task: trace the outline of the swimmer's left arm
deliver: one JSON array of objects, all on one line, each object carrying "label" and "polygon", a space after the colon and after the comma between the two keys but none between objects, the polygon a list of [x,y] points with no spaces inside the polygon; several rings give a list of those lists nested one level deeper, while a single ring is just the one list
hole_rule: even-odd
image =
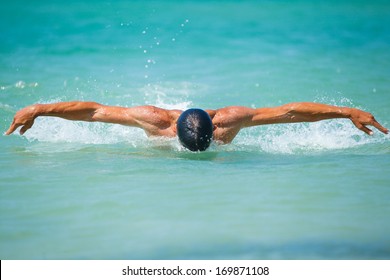
[{"label": "swimmer's left arm", "polygon": [[251,126],[267,124],[286,123],[309,122],[314,122],[322,120],[338,118],[349,118],[357,128],[370,135],[374,132],[366,126],[369,125],[374,127],[383,133],[388,134],[388,129],[384,127],[376,121],[373,115],[367,112],[354,108],[333,106],[319,103],[303,102],[297,102],[295,103],[291,103],[276,107],[268,108],[251,109],[251,117],[245,122],[244,126]]}]

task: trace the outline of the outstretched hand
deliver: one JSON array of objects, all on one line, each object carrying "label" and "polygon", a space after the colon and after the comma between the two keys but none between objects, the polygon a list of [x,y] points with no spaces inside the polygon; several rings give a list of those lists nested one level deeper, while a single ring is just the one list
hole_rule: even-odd
[{"label": "outstretched hand", "polygon": [[349,116],[350,119],[357,128],[370,135],[373,135],[373,131],[366,126],[368,125],[373,126],[383,133],[387,134],[389,131],[388,129],[384,127],[376,121],[373,115],[367,112],[365,112],[361,110],[351,108],[350,117]]},{"label": "outstretched hand", "polygon": [[35,118],[37,117],[36,114],[36,107],[34,106],[28,106],[18,111],[15,115],[13,121],[8,129],[5,134],[8,135],[12,133],[19,127],[21,127],[20,132],[22,136],[27,130],[33,126]]}]

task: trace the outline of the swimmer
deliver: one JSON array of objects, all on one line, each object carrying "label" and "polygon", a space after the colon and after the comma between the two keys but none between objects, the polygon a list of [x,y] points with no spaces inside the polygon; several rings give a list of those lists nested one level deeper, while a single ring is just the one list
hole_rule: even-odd
[{"label": "swimmer", "polygon": [[181,144],[191,151],[205,151],[213,140],[221,145],[231,143],[241,129],[260,125],[273,124],[307,122],[314,122],[328,119],[343,118],[350,119],[355,126],[367,134],[372,135],[373,131],[366,126],[374,127],[383,133],[387,134],[388,130],[376,121],[372,114],[355,108],[333,106],[319,103],[305,102],[291,103],[275,107],[263,108],[251,108],[240,106],[232,106],[214,110],[190,109],[185,111],[179,110],[169,110],[147,105],[127,108],[123,107],[103,105],[95,102],[73,101],[48,104],[38,104],[27,106],[16,113],[12,123],[5,134],[12,134],[19,126],[21,135],[32,127],[36,118],[43,116],[57,117],[74,121],[101,122],[119,124],[143,129],[148,136],[171,137],[178,137]]}]

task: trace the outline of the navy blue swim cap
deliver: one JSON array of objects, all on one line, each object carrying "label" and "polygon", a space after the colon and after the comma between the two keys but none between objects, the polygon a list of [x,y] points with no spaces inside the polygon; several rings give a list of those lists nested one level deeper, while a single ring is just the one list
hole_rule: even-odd
[{"label": "navy blue swim cap", "polygon": [[213,134],[213,124],[211,119],[208,113],[203,110],[199,109],[188,109],[181,114],[177,121],[177,134],[180,142],[183,146],[192,151],[202,151],[206,150],[209,146],[212,140]]}]

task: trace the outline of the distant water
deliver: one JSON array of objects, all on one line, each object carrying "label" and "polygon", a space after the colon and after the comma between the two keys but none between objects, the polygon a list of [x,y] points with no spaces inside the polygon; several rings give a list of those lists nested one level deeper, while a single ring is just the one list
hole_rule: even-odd
[{"label": "distant water", "polygon": [[[191,153],[182,149],[177,140],[148,140],[141,130],[117,125],[73,122],[55,118],[39,118],[33,128],[24,135],[0,136],[0,259],[390,259],[390,136],[377,133],[372,137],[365,136],[347,120],[334,120],[308,124],[274,125],[243,130],[231,145],[213,146],[204,153]],[[29,104],[76,100],[91,100],[111,105],[129,106],[151,104],[167,108],[218,108],[230,105],[241,105],[253,107],[274,106],[294,101],[312,101],[359,108],[372,112],[383,125],[390,127],[390,6],[387,1],[147,1],[42,1],[13,1],[2,7],[0,57],[0,129],[5,132],[17,110]]]}]

